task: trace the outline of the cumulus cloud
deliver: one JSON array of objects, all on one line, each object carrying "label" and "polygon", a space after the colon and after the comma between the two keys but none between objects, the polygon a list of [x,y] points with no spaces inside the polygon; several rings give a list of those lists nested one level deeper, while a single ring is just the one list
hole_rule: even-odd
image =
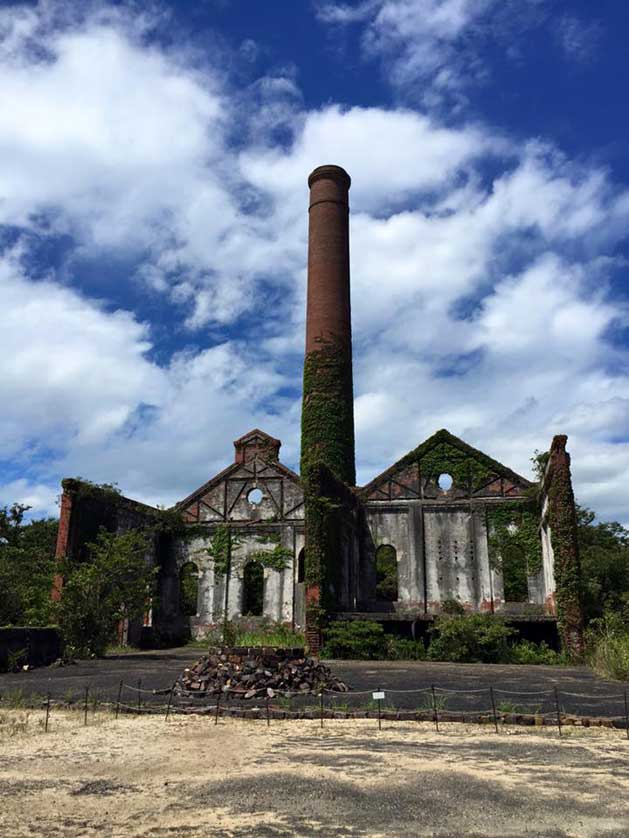
[{"label": "cumulus cloud", "polygon": [[[12,29],[6,9],[0,19],[5,49],[0,62],[0,219],[20,244],[4,251],[0,265],[0,385],[6,405],[0,425],[0,444],[15,468],[3,481],[0,500],[31,498],[47,511],[62,473],[121,483],[124,492],[150,502],[172,503],[231,460],[231,440],[256,425],[283,439],[285,462],[298,463],[299,386],[305,287],[307,173],[320,163],[340,163],[353,177],[351,228],[359,474],[364,482],[437,429],[444,426],[526,474],[533,449],[547,447],[553,433],[568,432],[579,497],[604,515],[623,516],[616,492],[629,473],[627,355],[608,338],[614,328],[627,326],[627,313],[609,292],[614,275],[624,269],[615,252],[629,225],[629,196],[599,167],[571,161],[540,139],[518,144],[479,122],[448,128],[433,115],[406,108],[346,107],[334,103],[309,111],[289,70],[237,90],[215,66],[184,48],[175,52],[150,39],[124,13],[42,23],[41,12],[15,12]],[[439,43],[454,43],[489,2],[423,2],[424,17],[418,24],[410,0],[380,0],[351,7],[326,7],[330,19],[376,21],[411,38],[413,26],[428,27]],[[90,296],[76,255],[122,260],[130,269],[120,283],[140,286],[174,304],[166,328],[195,336],[187,350],[164,349],[149,306],[112,305],[104,282],[100,301]],[[69,256],[59,273],[34,271],[30,243],[52,241],[62,232],[70,237]],[[385,49],[374,29],[371,46]],[[99,275],[89,277],[93,294]]]}]

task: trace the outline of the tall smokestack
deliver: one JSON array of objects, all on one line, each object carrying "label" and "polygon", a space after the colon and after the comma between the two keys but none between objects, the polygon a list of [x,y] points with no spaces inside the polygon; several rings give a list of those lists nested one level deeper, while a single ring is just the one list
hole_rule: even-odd
[{"label": "tall smokestack", "polygon": [[310,463],[323,462],[345,483],[355,486],[355,463],[349,257],[349,207],[348,196],[351,180],[345,169],[332,164],[315,168],[307,181],[310,189],[306,341],[302,417],[301,471],[304,476]]}]

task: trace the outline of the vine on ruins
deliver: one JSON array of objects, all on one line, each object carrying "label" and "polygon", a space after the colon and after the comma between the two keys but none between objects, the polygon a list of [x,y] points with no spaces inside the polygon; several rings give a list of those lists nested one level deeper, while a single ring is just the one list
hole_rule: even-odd
[{"label": "vine on ruins", "polygon": [[499,505],[488,507],[486,511],[488,528],[488,539],[490,564],[494,568],[502,571],[502,557],[513,547],[517,547],[519,551],[511,551],[511,555],[518,553],[522,556],[526,573],[530,575],[538,573],[542,566],[542,551],[539,530],[539,513],[531,504],[514,501],[504,502]]},{"label": "vine on ruins", "polygon": [[307,354],[304,362],[301,459],[301,474],[306,476],[310,464],[323,461],[340,480],[353,487],[355,483],[353,400],[351,352],[339,339],[319,340],[319,348]]}]

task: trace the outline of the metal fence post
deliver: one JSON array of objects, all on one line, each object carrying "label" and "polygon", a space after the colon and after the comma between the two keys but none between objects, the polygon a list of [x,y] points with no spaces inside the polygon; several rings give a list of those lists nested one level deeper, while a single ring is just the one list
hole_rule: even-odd
[{"label": "metal fence post", "polygon": [[123,681],[120,679],[117,699],[115,717],[117,720],[119,717],[120,707],[122,690],[123,688]]},{"label": "metal fence post", "polygon": [[45,732],[48,732],[48,728],[50,709],[50,703],[51,695],[49,691],[47,694],[46,708],[45,723]]},{"label": "metal fence post", "polygon": [[141,712],[141,690],[142,680],[138,678],[138,688],[137,686],[138,694],[138,700],[137,702],[138,712]]},{"label": "metal fence post", "polygon": [[629,738],[629,709],[627,696],[627,692],[625,689],[624,694],[625,720],[626,724],[626,734],[628,740]]},{"label": "metal fence post", "polygon": [[88,725],[87,724],[88,704],[89,689],[89,685],[85,687],[84,706],[84,726]]},{"label": "metal fence post", "polygon": [[267,693],[265,704],[267,725],[268,726],[270,726],[270,714],[269,703],[270,699]]},{"label": "metal fence post", "polygon": [[[380,731],[382,729],[381,722],[381,702],[378,698],[377,702],[378,716],[378,727]],[[381,689],[379,685],[376,691],[381,692]]]},{"label": "metal fence post", "polygon": [[320,699],[320,727],[323,728],[324,724],[324,693],[322,688],[319,695]]},{"label": "metal fence post", "polygon": [[222,693],[219,687],[219,691],[216,702],[215,724],[215,726],[218,725],[219,714],[220,710],[220,701]]},{"label": "metal fence post", "polygon": [[170,713],[171,706],[174,688],[174,684],[171,688],[168,699],[168,702],[165,717],[165,721],[167,721],[169,717]]},{"label": "metal fence post", "polygon": [[498,733],[498,722],[496,708],[493,686],[490,686],[490,693],[492,708],[494,722],[495,728],[495,732]]},{"label": "metal fence post", "polygon": [[434,685],[431,685],[432,698],[433,708],[433,718],[437,732],[439,732],[438,717],[436,698],[435,689]]},{"label": "metal fence post", "polygon": [[556,711],[557,721],[560,737],[562,734],[561,716],[560,712],[559,699],[557,687],[555,685],[554,690],[555,705]]}]

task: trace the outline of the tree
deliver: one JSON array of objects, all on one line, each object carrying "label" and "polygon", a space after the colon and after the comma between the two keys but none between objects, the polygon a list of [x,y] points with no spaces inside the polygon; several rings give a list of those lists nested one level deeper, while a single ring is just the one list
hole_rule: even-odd
[{"label": "tree", "polygon": [[56,519],[42,519],[24,523],[24,516],[30,507],[19,504],[14,504],[10,507],[0,508],[0,625],[45,625],[53,619],[54,614],[50,594],[55,566],[54,556],[58,524]]},{"label": "tree", "polygon": [[595,523],[595,512],[585,507],[577,506],[577,519],[583,593],[584,612],[586,621],[602,617],[605,611],[614,611],[625,615],[625,619],[629,622],[629,531],[617,522],[605,522]]},{"label": "tree", "polygon": [[59,612],[59,620],[66,647],[73,653],[79,655],[102,655],[110,642],[114,639],[118,623],[122,620],[140,617],[148,604],[155,572],[146,561],[148,544],[146,534],[137,529],[118,534],[101,528],[95,542],[88,545],[88,559],[82,562],[66,559],[62,567],[64,585]]}]

